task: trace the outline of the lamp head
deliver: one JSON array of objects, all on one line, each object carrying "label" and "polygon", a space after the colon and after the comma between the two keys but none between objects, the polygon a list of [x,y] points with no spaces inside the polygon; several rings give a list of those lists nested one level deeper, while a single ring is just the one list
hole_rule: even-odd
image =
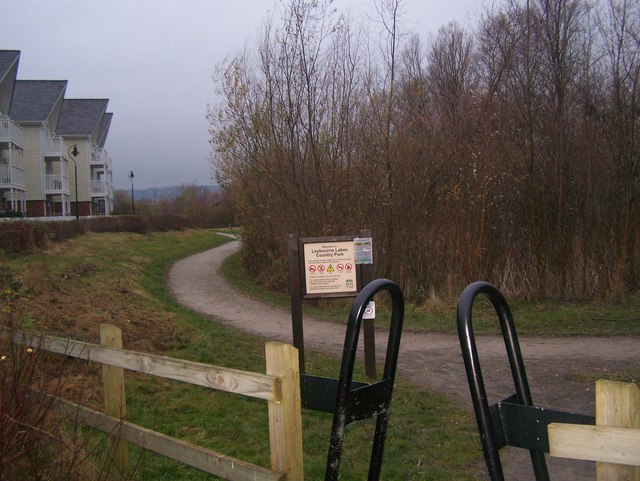
[{"label": "lamp head", "polygon": [[72,147],[74,149],[71,152],[71,154],[75,157],[77,157],[79,153],[77,146],[77,145],[74,144]]}]

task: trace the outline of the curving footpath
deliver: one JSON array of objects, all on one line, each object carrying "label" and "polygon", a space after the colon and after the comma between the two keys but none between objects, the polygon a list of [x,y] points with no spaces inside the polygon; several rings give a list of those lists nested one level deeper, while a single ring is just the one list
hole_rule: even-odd
[{"label": "curving footpath", "polygon": [[[521,337],[520,342],[535,405],[594,415],[595,410],[594,385],[588,378],[591,374],[607,371],[615,372],[640,367],[640,339],[636,337],[591,337],[565,338]],[[290,312],[275,308],[250,298],[234,289],[218,272],[222,261],[240,249],[240,241],[233,241],[216,248],[182,259],[173,265],[168,276],[169,290],[177,301],[192,309],[210,316],[218,321],[269,340],[292,342]],[[472,408],[457,336],[403,332],[398,365],[398,378],[450,395],[467,408]],[[490,336],[478,336],[477,342],[490,404],[514,392],[502,338]],[[344,326],[304,317],[305,348],[341,355],[344,339]],[[552,479],[572,480],[595,479],[595,463],[548,458]],[[504,467],[506,480],[534,481],[527,452],[509,448],[512,452],[507,453]],[[376,332],[377,359],[383,359],[386,346],[387,332]],[[452,324],[456,320],[452,312]]]}]

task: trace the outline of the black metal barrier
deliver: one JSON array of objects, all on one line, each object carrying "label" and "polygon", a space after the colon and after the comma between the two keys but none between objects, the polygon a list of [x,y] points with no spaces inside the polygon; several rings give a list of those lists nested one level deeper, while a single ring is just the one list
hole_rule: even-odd
[{"label": "black metal barrier", "polygon": [[[336,481],[338,477],[340,459],[346,426],[356,421],[376,417],[376,425],[370,461],[368,480],[375,481],[379,479],[389,414],[389,410],[397,365],[404,313],[404,301],[402,292],[398,285],[386,279],[379,279],[373,281],[364,287],[354,301],[347,324],[340,375],[338,379],[320,377],[301,373],[301,395],[303,408],[334,413],[326,470],[325,481]],[[360,330],[365,309],[370,300],[381,291],[388,291],[392,299],[392,310],[387,349],[382,379],[371,384],[352,381]]]},{"label": "black metal barrier", "polygon": [[[551,410],[534,406],[532,400],[523,360],[512,315],[508,304],[498,289],[486,282],[475,282],[467,287],[461,295],[457,308],[457,328],[466,371],[486,464],[492,481],[504,481],[504,476],[499,451],[503,446],[513,446],[529,450],[536,481],[550,481],[544,454],[549,452],[547,425],[553,422],[580,424],[595,424],[595,418],[591,416]],[[472,309],[474,301],[479,294],[486,294],[496,311],[504,340],[516,392],[515,394],[494,405],[489,407],[472,326]]]}]

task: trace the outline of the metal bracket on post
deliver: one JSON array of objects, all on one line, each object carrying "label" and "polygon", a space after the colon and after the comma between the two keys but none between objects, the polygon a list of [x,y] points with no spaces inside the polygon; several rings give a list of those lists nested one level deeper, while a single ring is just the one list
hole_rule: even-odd
[{"label": "metal bracket on post", "polygon": [[[534,407],[512,315],[508,303],[497,288],[486,282],[475,282],[467,287],[462,293],[457,308],[457,326],[460,343],[486,464],[492,481],[504,481],[504,476],[499,451],[503,446],[513,446],[529,450],[536,481],[549,481],[549,475],[544,455],[549,449],[547,426],[553,422],[581,424],[595,424],[595,417]],[[489,407],[472,326],[472,309],[475,298],[481,294],[485,294],[493,304],[499,320],[515,387],[516,393],[501,402]]]}]

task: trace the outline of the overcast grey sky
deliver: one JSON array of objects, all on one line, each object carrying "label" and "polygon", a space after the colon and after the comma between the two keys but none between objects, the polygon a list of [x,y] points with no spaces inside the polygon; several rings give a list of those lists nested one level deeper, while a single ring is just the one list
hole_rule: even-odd
[{"label": "overcast grey sky", "polygon": [[[253,46],[262,23],[278,3],[274,0],[3,0],[0,4],[0,49],[21,50],[18,79],[69,80],[66,98],[109,98],[108,109],[114,116],[106,146],[113,162],[114,187],[129,188],[128,171],[134,170],[135,189],[195,183],[201,185],[214,183],[209,158],[210,150],[206,106],[217,102],[212,75],[216,66],[246,46]],[[482,0],[405,0],[403,22],[424,39],[453,19],[465,27],[481,12]],[[356,20],[366,12],[374,16],[374,0],[338,0],[334,3],[339,10],[349,8]]]}]

